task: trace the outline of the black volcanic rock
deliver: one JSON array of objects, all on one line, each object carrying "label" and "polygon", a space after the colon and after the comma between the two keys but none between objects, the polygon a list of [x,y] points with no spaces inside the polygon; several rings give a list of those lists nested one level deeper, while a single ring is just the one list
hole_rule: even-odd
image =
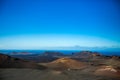
[{"label": "black volcanic rock", "polygon": [[47,51],[43,53],[43,56],[50,56],[54,57],[59,56],[64,56],[64,54],[59,52],[49,51]]}]

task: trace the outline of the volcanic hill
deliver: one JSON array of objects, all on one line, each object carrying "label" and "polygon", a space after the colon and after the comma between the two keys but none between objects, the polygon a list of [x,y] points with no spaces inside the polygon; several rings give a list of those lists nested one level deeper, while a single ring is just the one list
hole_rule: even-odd
[{"label": "volcanic hill", "polygon": [[43,69],[47,68],[41,65],[38,65],[38,64],[34,62],[21,59],[12,57],[8,55],[2,54],[0,54],[0,68],[35,68],[39,69]]},{"label": "volcanic hill", "polygon": [[74,69],[81,69],[85,67],[86,66],[85,63],[79,61],[66,57],[62,58],[60,58],[47,64],[48,67],[56,69],[69,69],[67,70]]}]

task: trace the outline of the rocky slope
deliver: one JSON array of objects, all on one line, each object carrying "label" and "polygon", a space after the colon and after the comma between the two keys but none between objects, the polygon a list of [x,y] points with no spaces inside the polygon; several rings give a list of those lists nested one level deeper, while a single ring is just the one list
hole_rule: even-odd
[{"label": "rocky slope", "polygon": [[46,67],[39,65],[38,67],[37,63],[31,61],[27,61],[22,59],[12,57],[4,54],[0,54],[0,68],[37,68],[42,69],[46,68]]},{"label": "rocky slope", "polygon": [[95,72],[94,74],[97,75],[105,76],[112,77],[119,77],[120,79],[120,70],[116,68],[115,68],[112,66],[102,66],[98,67],[98,68]]}]

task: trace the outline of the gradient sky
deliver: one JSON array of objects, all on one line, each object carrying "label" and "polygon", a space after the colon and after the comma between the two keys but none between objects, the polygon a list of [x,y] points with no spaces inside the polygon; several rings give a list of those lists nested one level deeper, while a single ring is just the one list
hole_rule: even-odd
[{"label": "gradient sky", "polygon": [[41,47],[46,47],[67,46],[75,46],[77,45],[82,46],[97,47],[95,46],[105,47],[103,46],[111,47],[113,46],[120,47],[120,0],[0,0],[0,49],[38,49]]}]

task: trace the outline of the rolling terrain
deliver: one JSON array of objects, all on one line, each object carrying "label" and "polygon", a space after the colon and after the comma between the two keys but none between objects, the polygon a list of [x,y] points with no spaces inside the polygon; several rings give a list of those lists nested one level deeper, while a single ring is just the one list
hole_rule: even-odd
[{"label": "rolling terrain", "polygon": [[[74,54],[70,55],[67,56],[63,54],[59,53],[54,53],[48,52],[44,54],[44,53],[41,55],[34,55],[33,58],[37,58],[37,59],[32,60],[34,59],[30,58],[26,55],[27,57],[22,58],[21,56],[20,58],[13,56],[6,55],[4,54],[0,54],[0,80],[38,80],[119,80],[120,78],[120,57],[118,56],[109,56],[101,55],[100,53],[88,51],[81,51],[83,52],[72,53]],[[52,59],[50,61],[49,59],[45,57],[49,57],[50,59],[50,55]],[[44,61],[42,62],[43,61],[38,61],[38,58],[41,59]],[[46,63],[44,60],[48,60],[47,61]],[[54,56],[54,60],[53,58]]]}]

